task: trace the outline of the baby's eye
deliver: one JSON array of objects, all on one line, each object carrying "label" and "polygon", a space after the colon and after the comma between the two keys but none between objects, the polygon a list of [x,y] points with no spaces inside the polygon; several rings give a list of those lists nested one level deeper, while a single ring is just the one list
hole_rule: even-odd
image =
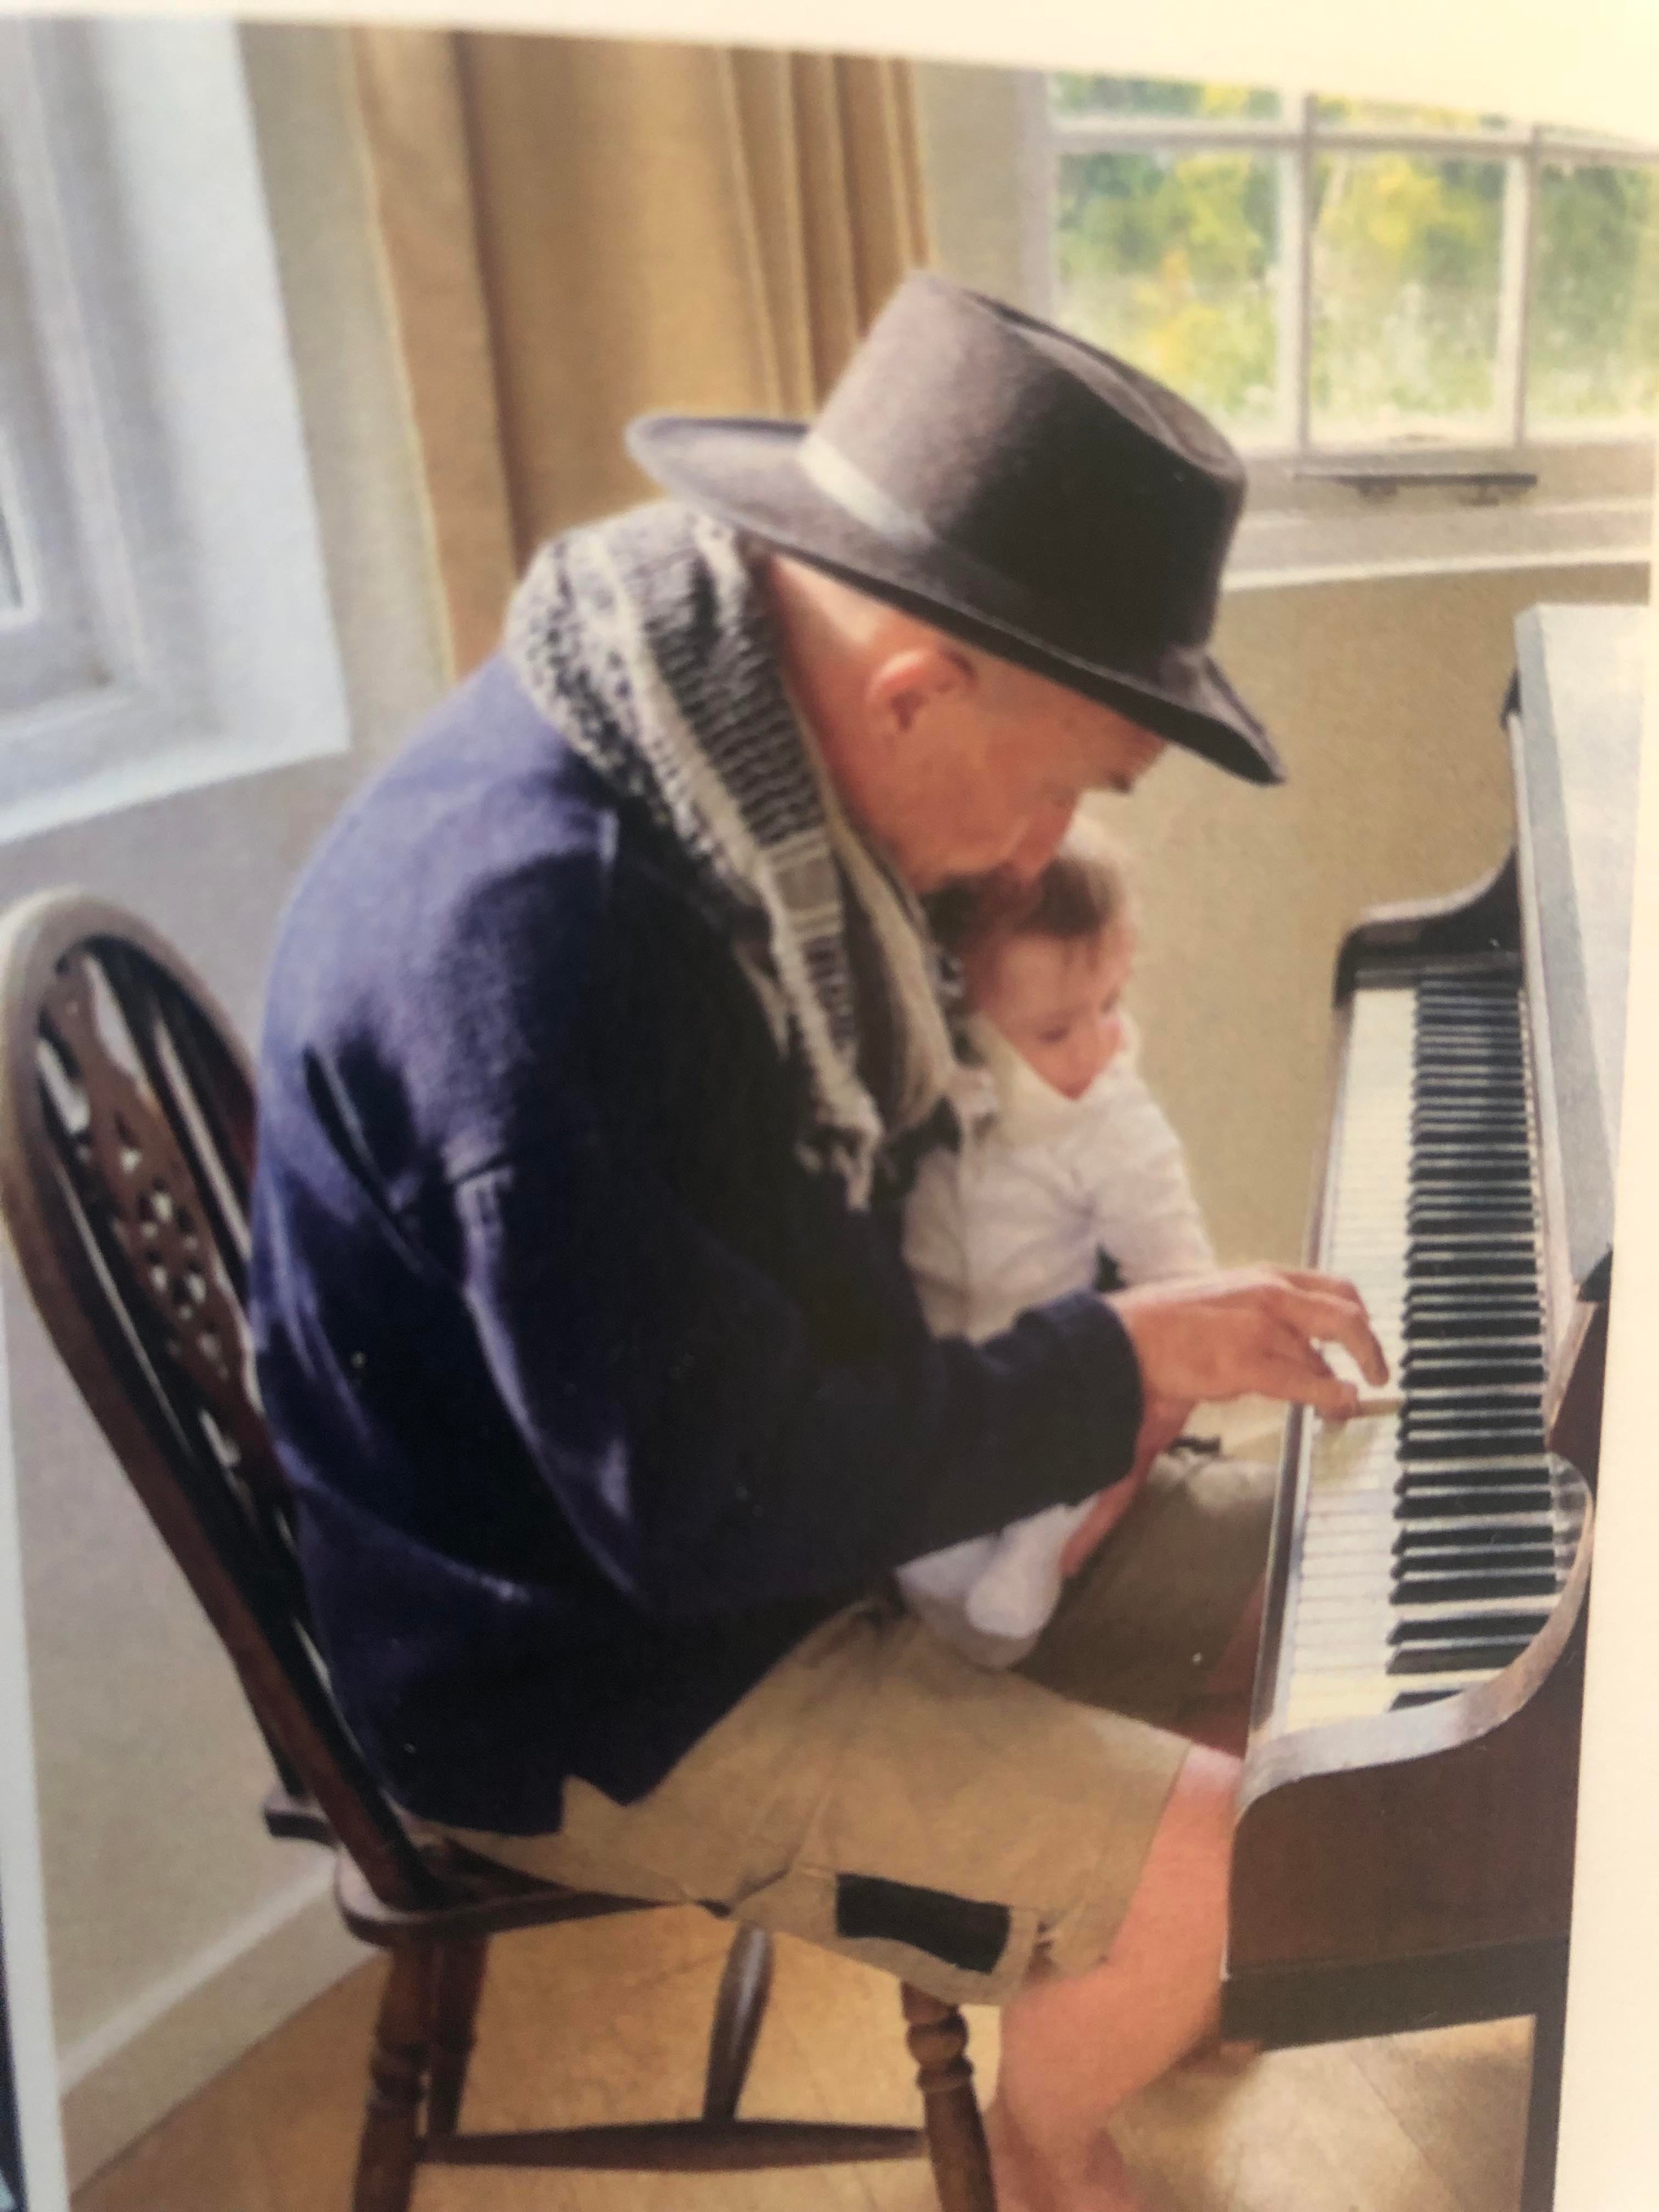
[{"label": "baby's eye", "polygon": [[1070,1024],[1049,1028],[1039,1032],[1038,1042],[1044,1047],[1058,1047],[1066,1042],[1069,1035]]}]

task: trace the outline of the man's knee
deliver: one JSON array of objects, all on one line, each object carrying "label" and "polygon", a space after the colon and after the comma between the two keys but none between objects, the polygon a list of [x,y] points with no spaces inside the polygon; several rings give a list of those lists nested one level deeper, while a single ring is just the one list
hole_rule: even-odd
[{"label": "man's knee", "polygon": [[1202,1976],[1212,1959],[1218,1976],[1223,1945],[1240,1762],[1225,1753],[1195,1744],[1182,1765],[1152,1842],[1138,1882],[1107,1960],[1112,1966],[1129,1967],[1145,1960],[1162,1961],[1165,1971]]}]

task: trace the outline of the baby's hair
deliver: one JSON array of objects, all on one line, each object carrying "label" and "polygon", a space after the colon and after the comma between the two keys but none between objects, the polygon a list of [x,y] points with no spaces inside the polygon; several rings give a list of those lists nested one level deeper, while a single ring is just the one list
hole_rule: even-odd
[{"label": "baby's hair", "polygon": [[993,879],[942,896],[931,908],[933,924],[940,942],[960,960],[1015,936],[1039,936],[1069,945],[1119,929],[1135,919],[1127,860],[1121,849],[1092,822],[1077,822],[1036,882],[1013,890]]}]

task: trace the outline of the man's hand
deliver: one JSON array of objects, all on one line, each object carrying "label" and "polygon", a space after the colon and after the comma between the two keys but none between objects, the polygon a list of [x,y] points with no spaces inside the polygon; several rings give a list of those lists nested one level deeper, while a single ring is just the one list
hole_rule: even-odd
[{"label": "man's hand", "polygon": [[1340,1419],[1352,1414],[1359,1400],[1355,1386],[1337,1377],[1318,1349],[1320,1343],[1340,1343],[1374,1386],[1387,1382],[1388,1368],[1357,1290],[1343,1280],[1304,1270],[1259,1267],[1149,1284],[1112,1295],[1109,1301],[1121,1317],[1136,1352],[1146,1406],[1142,1437],[1154,1426],[1154,1409],[1255,1394],[1306,1405]]}]

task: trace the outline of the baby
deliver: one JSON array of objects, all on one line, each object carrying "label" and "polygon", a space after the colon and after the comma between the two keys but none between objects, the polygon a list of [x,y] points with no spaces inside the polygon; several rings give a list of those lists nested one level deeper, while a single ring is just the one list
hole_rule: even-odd
[{"label": "baby", "polygon": [[[933,1332],[981,1340],[1004,1330],[1028,1307],[1112,1279],[1125,1285],[1210,1267],[1214,1256],[1188,1179],[1181,1145],[1136,1070],[1137,1039],[1121,1000],[1135,952],[1135,925],[1122,861],[1099,831],[1078,824],[1028,897],[1015,907],[981,900],[960,926],[940,925],[962,964],[970,1014],[968,1034],[984,1068],[977,1085],[963,1086],[962,1145],[926,1155],[905,1212],[904,1251]],[[981,1663],[1008,1666],[1030,1649],[1059,1597],[1062,1551],[1096,1502],[1051,1508],[992,1535],[957,1544],[902,1567],[897,1577],[909,1607],[958,1649]]]}]

